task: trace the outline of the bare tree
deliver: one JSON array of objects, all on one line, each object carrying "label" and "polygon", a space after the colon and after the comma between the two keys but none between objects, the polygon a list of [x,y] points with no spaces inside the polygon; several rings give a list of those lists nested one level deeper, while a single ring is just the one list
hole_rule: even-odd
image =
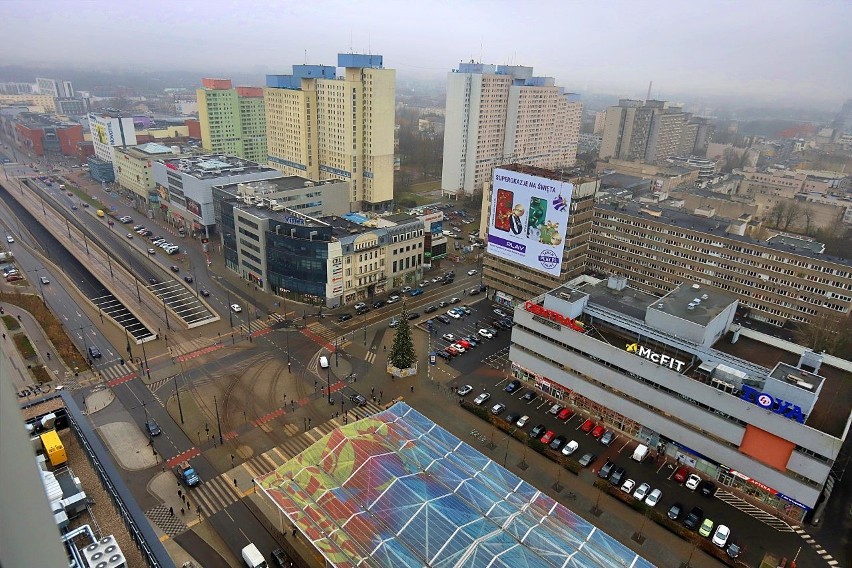
[{"label": "bare tree", "polygon": [[798,326],[795,335],[797,342],[817,352],[825,352],[845,358],[852,349],[852,315],[833,314],[825,313],[812,320],[809,324]]},{"label": "bare tree", "polygon": [[786,203],[779,201],[767,212],[767,219],[772,227],[776,228],[780,228],[783,220],[786,214]]},{"label": "bare tree", "polygon": [[812,232],[814,228],[813,224],[814,222],[815,213],[813,209],[810,205],[804,205],[801,210],[801,214],[805,221],[805,234],[812,236]]},{"label": "bare tree", "polygon": [[783,216],[783,230],[786,231],[798,221],[802,214],[802,208],[798,202],[794,201],[787,201]]}]

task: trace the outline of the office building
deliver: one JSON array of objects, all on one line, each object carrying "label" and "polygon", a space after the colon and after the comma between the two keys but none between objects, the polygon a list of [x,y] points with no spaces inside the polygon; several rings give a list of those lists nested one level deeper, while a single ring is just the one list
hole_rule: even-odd
[{"label": "office building", "polygon": [[54,153],[69,156],[75,155],[77,143],[83,141],[83,133],[81,124],[61,120],[52,115],[27,112],[21,112],[7,115],[13,134],[14,141],[26,150],[36,156],[49,156]]},{"label": "office building", "polygon": [[639,161],[651,164],[660,163],[672,156],[680,154],[697,154],[704,155],[712,132],[711,125],[704,119],[695,119],[680,108],[665,101],[648,100],[644,101],[621,99],[619,105],[607,108],[601,147],[599,155],[600,159],[613,158],[630,161]]},{"label": "office building", "polygon": [[575,163],[583,107],[578,95],[565,92],[564,88],[556,86],[554,78],[533,76],[533,67],[499,66],[471,62],[459,64],[458,69],[448,72],[442,178],[442,192],[452,195],[470,195],[483,191],[496,166],[513,163],[551,169],[570,167]]},{"label": "office building", "polygon": [[751,318],[781,327],[789,322],[818,326],[825,317],[830,321],[847,315],[852,307],[852,261],[822,254],[822,244],[799,239],[792,243],[781,237],[760,240],[752,238],[751,218],[748,214],[736,219],[727,219],[717,216],[712,208],[693,213],[676,208],[630,202],[596,204],[588,247],[587,271],[602,276],[617,273],[626,275],[634,288],[650,294],[666,294],[686,280],[715,286],[740,299],[741,310]]},{"label": "office building", "polygon": [[627,443],[627,456],[641,443],[650,449],[651,457],[678,467],[683,464],[715,482],[719,490],[799,523],[817,503],[845,439],[850,407],[835,403],[852,395],[848,373],[830,365],[848,366],[848,362],[802,348],[791,354],[757,340],[766,337],[733,324],[738,305],[736,297],[713,286],[684,280],[661,297],[629,287],[627,277],[615,277],[599,280],[584,277],[525,302],[515,309],[509,356],[514,377],[541,390],[561,404],[576,409],[581,418],[619,433]]},{"label": "office building", "polygon": [[852,133],[852,99],[847,99],[835,119],[832,125],[836,129],[841,133]]},{"label": "office building", "polygon": [[266,110],[268,162],[287,175],[299,175],[313,180],[344,179],[349,182],[349,201],[353,204],[352,209],[385,209],[393,199],[395,97],[395,70],[384,68],[382,55],[338,54],[338,67],[344,68],[342,76],[336,77],[336,67],[320,65],[294,65],[292,75],[268,75],[264,98]]},{"label": "office building", "polygon": [[26,95],[34,93],[34,85],[30,83],[8,82],[2,82],[0,85],[0,94],[9,95]]},{"label": "office building", "polygon": [[[137,144],[135,123],[133,118],[116,113],[89,113],[88,119],[95,156],[103,162],[113,163],[115,156],[114,147],[122,147],[133,146]],[[114,175],[112,180],[105,181],[114,181]]]},{"label": "office building", "polygon": [[233,87],[231,80],[206,78],[202,82],[202,88],[197,89],[197,110],[201,127],[202,146],[206,152],[232,155],[258,163],[265,163],[267,159],[266,136],[266,122],[263,95],[263,89],[259,87]]},{"label": "office building", "polygon": [[73,97],[69,98],[55,98],[55,104],[56,114],[71,117],[84,117],[88,114],[89,110],[88,100],[83,98]]},{"label": "office building", "polygon": [[[554,171],[515,164],[501,168],[507,171],[536,176],[559,183],[572,183],[573,189],[567,209],[564,233],[560,232],[564,247],[558,262],[559,268],[547,273],[536,270],[534,265],[529,265],[487,251],[483,256],[482,274],[484,282],[493,293],[493,298],[496,302],[512,305],[543,293],[583,273],[586,268],[586,258],[592,219],[592,211],[595,204],[595,196],[600,187],[600,180],[566,177]],[[491,224],[491,213],[495,187],[489,183],[483,196],[480,233],[487,242],[495,232]]]},{"label": "office building", "polygon": [[153,173],[153,163],[160,159],[168,159],[180,152],[180,147],[170,147],[158,143],[151,142],[134,146],[115,148],[115,158],[114,171],[116,179],[120,186],[130,191],[134,200],[134,206],[145,213],[158,207],[159,195]]},{"label": "office building", "polygon": [[217,231],[215,216],[213,208],[212,188],[233,183],[258,181],[281,177],[281,172],[272,168],[232,156],[222,155],[186,155],[165,159],[159,159],[153,163],[153,176],[157,186],[159,208],[154,209],[154,214],[178,229],[182,229],[188,234],[199,234],[208,237]]},{"label": "office building", "polygon": [[306,216],[320,218],[324,216],[341,216],[349,213],[349,206],[347,190],[349,184],[343,180],[333,180],[317,181],[295,176],[288,176],[256,181],[232,183],[215,188],[224,193],[242,203],[253,205],[259,209],[268,208],[273,211],[282,211],[286,209],[298,212]]},{"label": "office building", "polygon": [[213,190],[217,225],[221,226],[221,240],[226,266],[265,291],[304,302],[332,307],[366,301],[404,283],[412,284],[422,277],[424,250],[424,224],[419,219],[404,215],[368,219],[360,214],[313,217],[247,193],[235,193],[232,188],[217,187]]},{"label": "office building", "polygon": [[46,78],[36,78],[36,86],[39,93],[41,94],[50,96],[54,98],[65,97],[74,97],[75,93],[71,81],[58,80]]}]

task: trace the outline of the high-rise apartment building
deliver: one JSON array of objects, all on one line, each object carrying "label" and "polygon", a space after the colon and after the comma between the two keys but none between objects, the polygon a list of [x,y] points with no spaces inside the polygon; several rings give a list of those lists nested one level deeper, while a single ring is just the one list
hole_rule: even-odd
[{"label": "high-rise apartment building", "polygon": [[395,91],[395,70],[384,68],[382,55],[338,54],[337,67],[343,67],[343,76],[336,77],[336,67],[320,65],[294,65],[291,75],[268,75],[264,98],[266,110],[268,163],[288,175],[297,175],[315,180],[344,179],[349,182],[349,200],[353,208],[380,209],[390,204],[393,198]]},{"label": "high-rise apartment building", "polygon": [[202,88],[197,89],[197,101],[203,148],[206,152],[228,154],[259,163],[265,163],[267,159],[266,138],[266,122],[263,89],[259,87],[233,87],[231,80],[206,78],[202,82]]},{"label": "high-rise apartment building", "polygon": [[599,155],[600,159],[613,158],[631,161],[640,161],[648,163],[659,163],[672,156],[678,155],[703,154],[709,141],[711,128],[705,119],[694,118],[688,113],[684,113],[680,107],[672,106],[668,102],[652,100],[642,101],[622,99],[617,106],[609,107],[606,112],[602,142]]},{"label": "high-rise apartment building", "polygon": [[563,88],[556,86],[554,78],[533,76],[533,67],[499,66],[470,62],[448,73],[442,179],[442,190],[448,194],[471,194],[483,191],[485,183],[490,181],[494,167],[502,164],[515,163],[554,170],[575,165],[583,105],[576,94],[565,92]]},{"label": "high-rise apartment building", "polygon": [[55,97],[74,97],[75,95],[72,83],[69,81],[58,81],[54,79],[44,78],[36,78],[36,83],[39,93]]},{"label": "high-rise apartment building", "polygon": [[842,133],[852,133],[852,99],[847,99],[833,122],[833,127],[837,129]]}]

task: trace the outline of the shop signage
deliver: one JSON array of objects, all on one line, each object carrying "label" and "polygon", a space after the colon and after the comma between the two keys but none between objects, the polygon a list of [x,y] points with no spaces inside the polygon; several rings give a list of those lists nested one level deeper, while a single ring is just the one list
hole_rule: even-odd
[{"label": "shop signage", "polygon": [[743,384],[741,391],[741,399],[751,402],[760,407],[801,423],[804,423],[804,417],[801,407],[773,396],[765,392],[761,392],[754,388]]},{"label": "shop signage", "polygon": [[775,496],[786,501],[803,509],[807,512],[811,508],[798,501],[779,492]]},{"label": "shop signage", "polygon": [[525,302],[525,310],[533,314],[552,321],[562,325],[566,325],[573,328],[574,323],[572,319],[565,316],[555,311],[546,308],[536,303],[529,301]]},{"label": "shop signage", "polygon": [[660,354],[655,352],[649,348],[641,346],[637,343],[633,343],[626,345],[626,351],[637,355],[662,366],[665,366],[680,373],[687,364],[668,355]]}]

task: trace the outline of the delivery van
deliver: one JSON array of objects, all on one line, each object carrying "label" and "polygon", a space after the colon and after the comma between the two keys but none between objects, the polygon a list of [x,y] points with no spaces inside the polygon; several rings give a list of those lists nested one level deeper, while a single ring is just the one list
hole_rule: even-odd
[{"label": "delivery van", "polygon": [[98,217],[102,217],[101,218],[105,217],[105,213],[104,211],[99,209],[96,213]]},{"label": "delivery van", "polygon": [[633,456],[632,454],[632,459],[638,462],[641,462],[645,460],[649,453],[649,447],[640,444],[634,451]]},{"label": "delivery van", "polygon": [[253,543],[251,543],[242,549],[242,557],[244,561],[249,568],[268,568],[268,565],[263,556],[258,549]]}]

